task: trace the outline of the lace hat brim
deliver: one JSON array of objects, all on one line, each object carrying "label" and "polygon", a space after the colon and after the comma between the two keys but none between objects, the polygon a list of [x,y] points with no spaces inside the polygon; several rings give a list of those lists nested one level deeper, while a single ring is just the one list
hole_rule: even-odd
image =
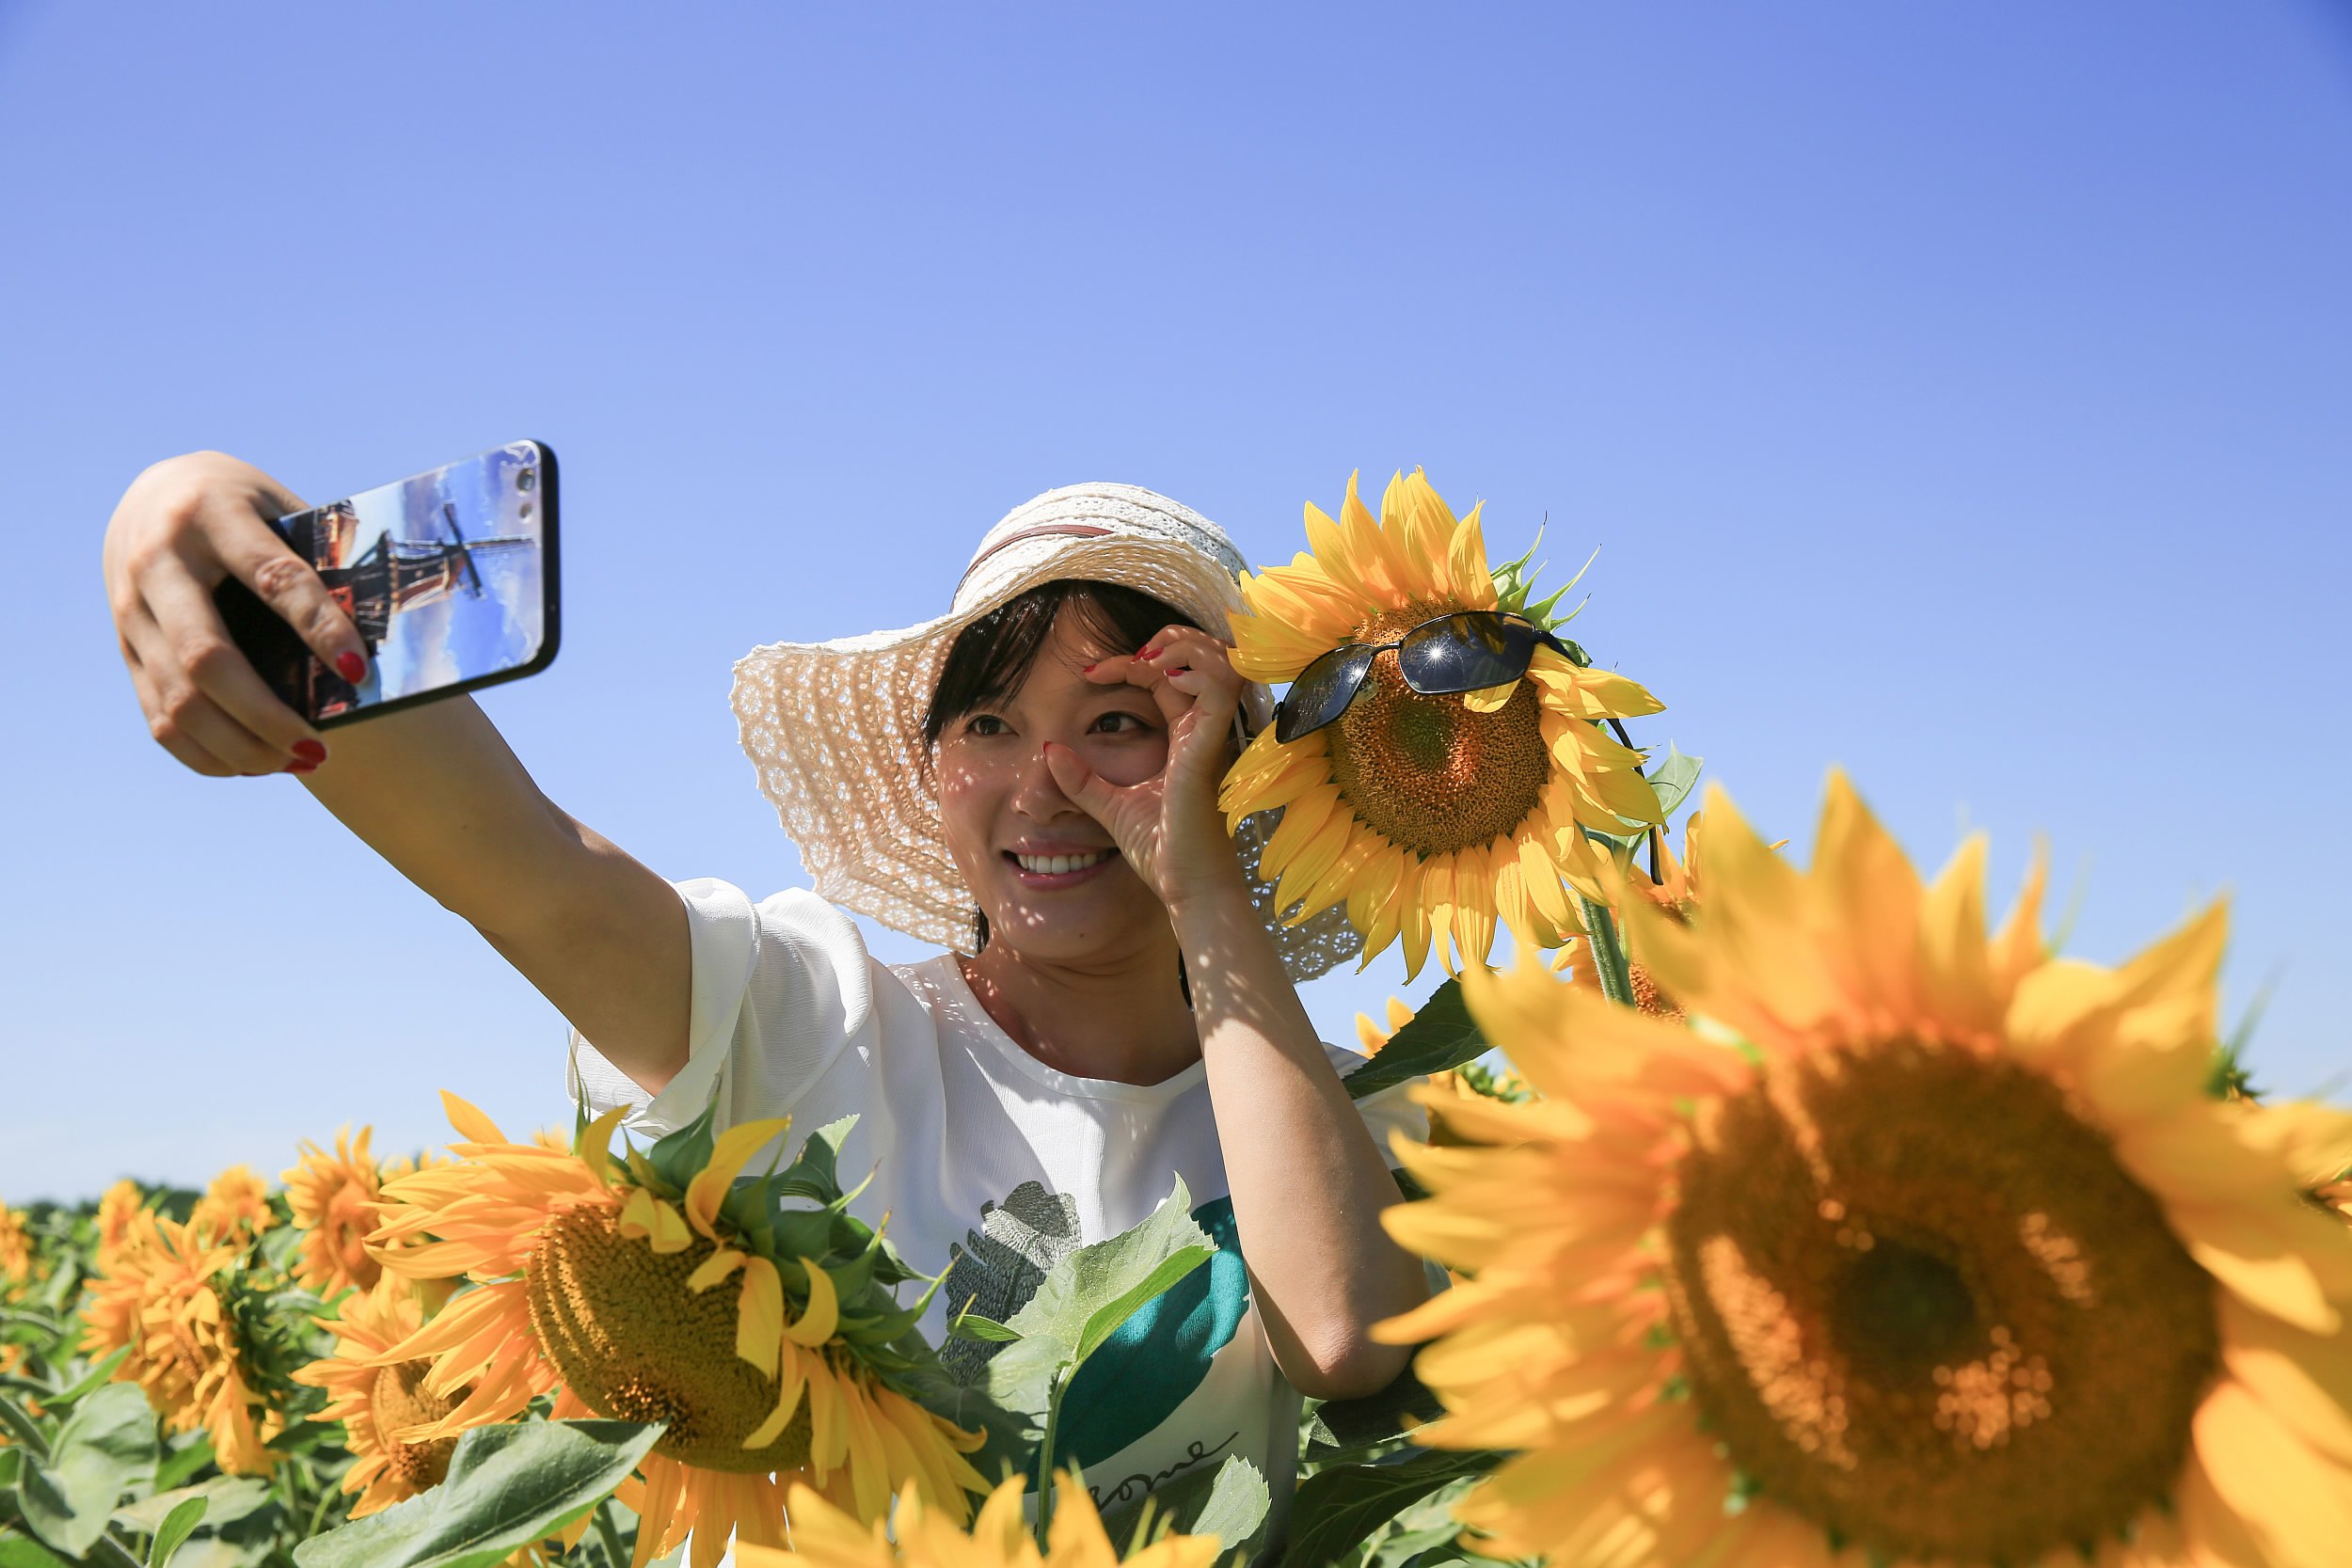
[{"label": "lace hat brim", "polygon": [[[1218,637],[1230,636],[1230,614],[1244,608],[1236,579],[1245,563],[1221,529],[1166,497],[1133,486],[1095,483],[1049,491],[1008,514],[981,542],[946,613],[914,626],[815,643],[776,642],[756,647],[736,662],[730,702],[761,787],[800,850],[819,896],[925,942],[967,953],[974,951],[976,902],[948,854],[922,721],[952,643],[964,627],[1025,591],[1055,579],[1082,578],[1118,583],[1152,594]],[[1292,926],[1281,921],[1273,888],[1258,876],[1259,856],[1280,816],[1279,809],[1245,818],[1234,842],[1254,899],[1295,983],[1312,978],[1360,951],[1360,939],[1336,906]],[[1263,684],[1246,683],[1242,708],[1252,730],[1269,722],[1274,700]]]}]

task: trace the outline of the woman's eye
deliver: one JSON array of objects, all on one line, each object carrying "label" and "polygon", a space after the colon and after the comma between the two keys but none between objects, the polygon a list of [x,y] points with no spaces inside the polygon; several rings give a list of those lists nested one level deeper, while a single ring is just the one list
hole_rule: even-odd
[{"label": "woman's eye", "polygon": [[968,734],[978,736],[993,736],[1006,732],[1007,727],[1001,719],[993,715],[978,715],[970,720],[966,727]]},{"label": "woman's eye", "polygon": [[1136,733],[1145,730],[1149,727],[1138,715],[1123,711],[1112,711],[1101,715],[1096,721],[1097,729],[1111,726],[1111,733]]}]

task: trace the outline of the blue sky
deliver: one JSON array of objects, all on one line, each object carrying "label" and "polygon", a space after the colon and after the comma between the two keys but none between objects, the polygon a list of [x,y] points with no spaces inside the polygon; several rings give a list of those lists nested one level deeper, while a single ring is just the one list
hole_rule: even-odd
[{"label": "blue sky", "polygon": [[[726,700],[732,660],[755,644],[907,625],[942,609],[978,532],[1022,499],[1081,479],[1148,484],[1216,517],[1263,563],[1300,546],[1300,504],[1418,464],[1510,554],[1548,513],[1556,572],[1601,546],[1579,637],[1669,704],[1639,738],[1700,753],[1757,823],[1807,855],[1826,769],[1838,763],[1923,863],[1986,828],[1997,905],[2046,834],[2061,887],[2082,881],[2073,951],[2117,961],[2219,893],[2233,899],[2227,1015],[2277,977],[2254,1061],[2273,1087],[2307,1091],[2352,1067],[2344,828],[2352,393],[2352,23],[2313,0],[2192,7],[1821,3],[1526,7],[234,7],[118,11],[58,2],[0,8],[0,451],[14,487],[7,725],[0,1196],[87,1195],[119,1173],[191,1180],[236,1159],[273,1172],[344,1120],[375,1124],[379,1148],[435,1141],[446,1085],[519,1128],[562,1118],[562,1020],[483,941],[352,837],[294,781],[199,778],[149,740],[105,612],[98,548],[115,500],[146,464],[202,447],[239,453],[318,502],[529,436],[563,459],[564,631],[558,662],[480,701],[550,798],[667,877],[723,876],[759,895],[806,880],[741,754]],[[1306,992],[1329,1038],[1405,988],[1395,957]]]}]

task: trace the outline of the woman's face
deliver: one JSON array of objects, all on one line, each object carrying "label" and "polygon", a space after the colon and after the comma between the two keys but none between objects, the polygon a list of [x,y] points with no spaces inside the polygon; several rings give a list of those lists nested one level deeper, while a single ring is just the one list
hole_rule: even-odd
[{"label": "woman's face", "polygon": [[1137,784],[1160,773],[1168,756],[1168,734],[1150,694],[1137,687],[1090,683],[1080,672],[1088,663],[1124,650],[1097,645],[1079,626],[1080,616],[1058,615],[1024,682],[1010,699],[977,707],[944,726],[937,751],[943,823],[950,854],[989,921],[991,948],[1002,942],[1029,958],[1065,962],[1114,958],[1170,939],[1167,914],[1158,898],[1116,851],[1109,832],[1060,791],[1044,761],[1045,742],[1066,746],[1113,786]]}]

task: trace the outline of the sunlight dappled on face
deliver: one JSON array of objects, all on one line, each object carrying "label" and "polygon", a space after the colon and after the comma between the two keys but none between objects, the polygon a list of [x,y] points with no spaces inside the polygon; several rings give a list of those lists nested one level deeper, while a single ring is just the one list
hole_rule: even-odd
[{"label": "sunlight dappled on face", "polygon": [[1164,910],[1152,891],[1118,853],[1109,832],[1060,790],[1044,759],[1047,741],[1068,748],[1108,784],[1130,786],[1156,777],[1167,763],[1168,731],[1150,694],[1138,686],[1094,683],[1081,673],[1088,663],[1125,650],[1104,647],[1069,616],[1058,617],[1019,689],[1009,699],[977,706],[944,726],[937,752],[943,826],[951,855],[989,923],[992,945],[1004,941],[1026,958],[1065,962],[1108,958],[1155,941],[1172,941]]}]

